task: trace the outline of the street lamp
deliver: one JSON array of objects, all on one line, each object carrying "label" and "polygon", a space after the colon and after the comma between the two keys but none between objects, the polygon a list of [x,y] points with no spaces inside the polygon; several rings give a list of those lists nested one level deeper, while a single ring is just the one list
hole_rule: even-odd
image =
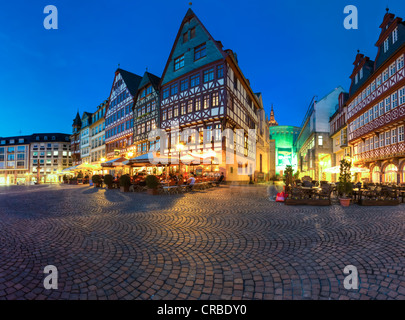
[{"label": "street lamp", "polygon": [[185,144],[182,142],[178,142],[180,143],[176,145],[176,148],[179,153],[179,172],[181,175],[181,162],[180,158],[181,154],[181,151],[185,149]]},{"label": "street lamp", "polygon": [[39,162],[36,168],[37,168],[37,184],[40,184],[40,170],[41,168]]}]

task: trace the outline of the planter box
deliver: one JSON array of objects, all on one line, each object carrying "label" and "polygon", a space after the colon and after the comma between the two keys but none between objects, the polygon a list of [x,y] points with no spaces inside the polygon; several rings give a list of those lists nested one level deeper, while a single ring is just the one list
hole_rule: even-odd
[{"label": "planter box", "polygon": [[321,206],[327,206],[331,205],[331,204],[330,200],[326,199],[315,200],[309,199],[287,199],[284,201],[285,205],[302,205]]},{"label": "planter box", "polygon": [[359,201],[359,205],[366,206],[395,206],[400,204],[400,201],[398,200],[376,200],[364,199],[360,199]]}]

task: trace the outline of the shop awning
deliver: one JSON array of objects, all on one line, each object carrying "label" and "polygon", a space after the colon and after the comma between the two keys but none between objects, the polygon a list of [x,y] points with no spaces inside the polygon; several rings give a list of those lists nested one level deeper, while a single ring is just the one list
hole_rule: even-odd
[{"label": "shop awning", "polygon": [[79,166],[77,165],[75,166],[74,166],[67,168],[63,169],[62,172],[74,172],[74,170]]},{"label": "shop awning", "polygon": [[123,157],[118,157],[120,158],[113,159],[100,164],[103,167],[112,167],[121,166],[125,165],[122,163],[125,162],[127,159]]}]

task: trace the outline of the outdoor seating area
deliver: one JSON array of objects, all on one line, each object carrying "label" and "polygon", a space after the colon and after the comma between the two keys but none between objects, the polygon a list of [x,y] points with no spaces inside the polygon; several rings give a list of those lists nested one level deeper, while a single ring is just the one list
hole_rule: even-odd
[{"label": "outdoor seating area", "polygon": [[[181,194],[209,189],[215,186],[219,186],[223,182],[223,178],[205,177],[195,177],[184,178],[180,176],[172,174],[166,177],[165,175],[154,175],[138,174],[132,177],[128,175],[118,178],[113,178],[110,176],[105,179],[105,177],[100,177],[100,182],[96,186],[102,186],[101,180],[110,189],[120,189],[126,192],[149,192],[156,195],[166,195]],[[148,177],[155,177],[157,185],[152,188],[147,181]],[[127,179],[122,180],[123,177]]]},{"label": "outdoor seating area", "polygon": [[[330,183],[326,181],[315,182],[306,180],[304,181],[297,180],[290,186],[286,186],[285,189],[287,196],[284,202],[287,205],[318,205],[323,206],[332,204],[332,200],[338,200],[340,195],[338,190],[339,182],[334,183]],[[405,203],[405,184],[395,184],[389,183],[385,184],[377,183],[352,183],[352,192],[350,196],[351,203],[363,206],[387,206],[398,205],[401,203]]]},{"label": "outdoor seating area", "polygon": [[318,183],[312,183],[308,181],[304,181],[303,183],[297,182],[293,186],[286,188],[287,197],[288,198],[284,200],[286,205],[319,205],[323,206],[331,204],[331,196],[333,191],[335,187],[331,184],[325,183],[321,185]]}]

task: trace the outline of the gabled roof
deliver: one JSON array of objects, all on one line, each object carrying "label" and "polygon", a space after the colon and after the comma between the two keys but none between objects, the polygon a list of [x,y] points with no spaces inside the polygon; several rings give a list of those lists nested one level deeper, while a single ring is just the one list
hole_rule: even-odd
[{"label": "gabled roof", "polygon": [[120,73],[128,89],[132,96],[135,96],[137,92],[139,85],[142,79],[142,77],[140,76],[125,70],[118,68],[117,71],[118,72]]},{"label": "gabled roof", "polygon": [[170,53],[168,58],[161,78],[160,85],[170,81],[165,81],[165,78],[169,65],[174,57],[173,56],[174,52],[177,47],[179,43],[180,37],[182,35],[182,31],[185,24],[189,22],[195,17],[197,24],[201,27],[209,41],[213,42],[213,47],[218,50],[220,58],[224,58],[228,55],[222,50],[222,44],[220,41],[216,41],[198,18],[191,8],[189,8],[180,26],[174,42]]},{"label": "gabled roof", "polygon": [[155,90],[156,91],[158,91],[160,79],[159,77],[152,74],[146,71],[143,76],[138,88],[138,90],[145,86],[149,84],[151,84]]},{"label": "gabled roof", "polygon": [[83,112],[82,119],[86,116],[90,118],[92,115],[92,113],[88,112]]},{"label": "gabled roof", "polygon": [[73,121],[73,126],[78,126],[80,127],[82,123],[81,122],[81,118],[79,112],[77,112],[77,114],[74,120]]}]

